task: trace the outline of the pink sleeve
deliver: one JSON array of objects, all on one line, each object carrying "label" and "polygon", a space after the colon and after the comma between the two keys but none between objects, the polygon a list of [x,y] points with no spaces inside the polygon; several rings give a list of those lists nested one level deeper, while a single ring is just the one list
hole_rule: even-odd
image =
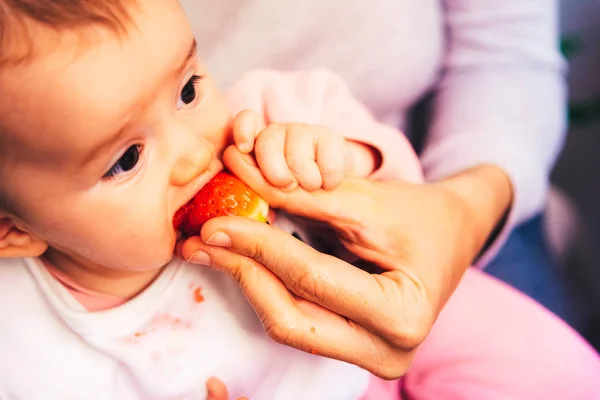
[{"label": "pink sleeve", "polygon": [[268,122],[296,122],[326,126],[343,135],[348,139],[366,144],[379,151],[382,161],[380,168],[371,175],[372,179],[382,180],[399,179],[416,182],[422,181],[422,175],[419,161],[406,137],[396,129],[376,121],[365,107],[360,104],[351,94],[341,78],[329,72],[321,70],[302,72],[279,72],[264,70],[258,70],[248,74],[227,93],[231,111],[236,113],[244,109],[252,109],[264,115]]}]

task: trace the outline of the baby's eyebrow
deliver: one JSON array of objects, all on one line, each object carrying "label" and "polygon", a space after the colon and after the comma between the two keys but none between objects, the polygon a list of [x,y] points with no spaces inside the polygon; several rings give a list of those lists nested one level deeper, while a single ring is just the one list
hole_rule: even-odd
[{"label": "baby's eyebrow", "polygon": [[189,49],[185,59],[183,61],[179,67],[178,70],[179,71],[183,70],[192,58],[194,58],[197,52],[197,42],[195,38],[193,38],[191,45],[190,44]]},{"label": "baby's eyebrow", "polygon": [[103,152],[106,149],[116,142],[124,135],[125,131],[125,126],[115,133],[107,138],[103,141],[97,144],[86,153],[85,158],[82,159],[83,163],[83,166]]}]

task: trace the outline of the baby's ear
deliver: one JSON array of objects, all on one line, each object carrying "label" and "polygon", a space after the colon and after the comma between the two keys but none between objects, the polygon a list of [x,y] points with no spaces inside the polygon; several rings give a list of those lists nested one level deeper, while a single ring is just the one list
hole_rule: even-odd
[{"label": "baby's ear", "polygon": [[11,217],[0,211],[0,258],[19,257],[37,257],[44,253],[48,247],[47,243],[26,231],[22,230],[15,225]]}]

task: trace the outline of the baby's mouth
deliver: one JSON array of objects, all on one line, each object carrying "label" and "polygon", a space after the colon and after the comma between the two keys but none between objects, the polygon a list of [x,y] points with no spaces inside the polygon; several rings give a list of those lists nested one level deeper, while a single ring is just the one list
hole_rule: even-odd
[{"label": "baby's mouth", "polygon": [[198,189],[190,199],[178,209],[173,216],[172,223],[174,228],[178,235],[178,239],[186,235],[181,236],[181,225],[183,221],[187,216],[189,212],[189,208],[193,206],[194,200],[202,191],[205,186],[214,179],[216,175],[220,173],[224,168],[222,162],[214,157],[207,170],[198,176],[193,184]]},{"label": "baby's mouth", "polygon": [[180,233],[179,227],[180,229],[181,224],[185,218],[188,211],[187,210],[190,205],[193,201],[194,198],[197,194],[185,204],[178,209],[175,213],[173,217],[173,226],[178,233]]},{"label": "baby's mouth", "polygon": [[269,207],[265,200],[261,198],[247,185],[238,178],[227,172],[221,171],[205,184],[193,198],[176,212],[173,218],[173,225],[175,230],[183,232],[183,236],[192,236],[199,235],[203,224],[213,218],[223,216],[241,216],[267,222]]}]

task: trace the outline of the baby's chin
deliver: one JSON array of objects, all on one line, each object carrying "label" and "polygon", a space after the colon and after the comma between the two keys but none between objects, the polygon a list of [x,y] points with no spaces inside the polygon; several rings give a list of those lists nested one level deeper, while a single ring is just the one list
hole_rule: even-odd
[{"label": "baby's chin", "polygon": [[137,258],[132,259],[128,262],[122,264],[112,269],[125,273],[143,273],[160,270],[173,261],[175,257],[174,258],[173,252],[169,254],[157,254],[151,255],[151,258],[144,257],[143,259]]},{"label": "baby's chin", "polygon": [[159,249],[156,247],[148,246],[147,248],[148,252],[141,257],[138,255],[133,255],[129,262],[126,263],[118,269],[124,272],[137,273],[145,273],[162,269],[175,259],[175,251],[177,242],[173,239],[171,243]]}]

